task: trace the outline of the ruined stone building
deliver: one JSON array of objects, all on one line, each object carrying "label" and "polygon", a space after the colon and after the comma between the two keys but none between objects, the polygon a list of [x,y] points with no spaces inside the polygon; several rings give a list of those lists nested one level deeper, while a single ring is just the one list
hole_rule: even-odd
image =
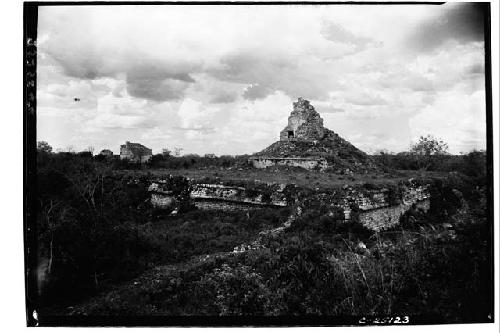
[{"label": "ruined stone building", "polygon": [[137,143],[133,143],[126,141],[125,145],[120,145],[120,159],[125,159],[133,162],[140,163],[144,163],[148,161],[152,158],[152,149],[146,147],[141,144]]},{"label": "ruined stone building", "polygon": [[293,104],[293,108],[288,119],[288,124],[280,133],[280,139],[263,150],[252,155],[249,160],[255,168],[266,168],[275,166],[284,167],[298,167],[311,170],[323,170],[330,169],[340,173],[363,172],[378,169],[373,160],[366,154],[341,137],[333,131],[324,127],[322,118],[309,101],[299,97]]},{"label": "ruined stone building", "polygon": [[323,126],[323,120],[310,103],[311,102],[299,97],[298,101],[293,103],[293,110],[288,118],[288,124],[280,133],[280,141],[306,140],[319,140],[323,138],[325,134],[325,130]]}]

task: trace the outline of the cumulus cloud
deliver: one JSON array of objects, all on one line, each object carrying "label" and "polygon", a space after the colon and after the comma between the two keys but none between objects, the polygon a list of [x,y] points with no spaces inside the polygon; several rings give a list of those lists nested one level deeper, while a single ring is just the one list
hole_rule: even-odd
[{"label": "cumulus cloud", "polygon": [[[156,52],[152,51],[156,49],[148,38],[137,39],[133,37],[133,30],[140,27],[134,26],[139,16],[132,16],[132,21],[127,23],[125,19],[131,16],[131,12],[125,8],[113,7],[104,7],[99,9],[90,7],[63,7],[59,8],[41,8],[40,25],[45,32],[45,40],[39,49],[41,57],[53,59],[55,63],[59,65],[65,75],[75,79],[92,80],[103,78],[115,78],[125,75],[128,92],[135,97],[161,101],[183,98],[183,93],[194,80],[191,74],[198,72],[202,63],[198,60],[192,60],[187,57],[183,57],[183,52],[174,52],[164,57],[166,44]],[[157,35],[159,31],[151,31],[153,35]],[[47,11],[52,12],[44,16]],[[137,48],[138,44],[142,46]]]},{"label": "cumulus cloud", "polygon": [[247,154],[262,150],[267,146],[279,138],[279,131],[286,126],[288,117],[292,109],[292,99],[280,91],[261,99],[252,101],[244,101],[237,109],[233,110],[232,114],[219,129],[213,143],[217,150],[213,151],[217,153],[224,151],[231,154]]},{"label": "cumulus cloud", "polygon": [[344,108],[336,106],[333,103],[329,102],[316,102],[314,106],[316,111],[320,113],[321,114],[326,114],[341,113],[345,113],[346,111]]},{"label": "cumulus cloud", "polygon": [[267,96],[271,94],[276,90],[271,87],[262,85],[263,84],[255,83],[257,84],[252,84],[244,90],[243,97],[249,100],[253,100],[265,98]]},{"label": "cumulus cloud", "polygon": [[245,51],[224,56],[221,60],[221,66],[212,70],[213,76],[220,80],[224,80],[248,85],[244,92],[243,97],[249,100],[263,99],[279,90],[292,97],[306,96],[311,99],[322,99],[327,97],[329,89],[337,89],[341,86],[338,80],[334,75],[337,65],[325,63],[313,57],[292,56],[286,53],[280,54],[258,51],[253,52]]},{"label": "cumulus cloud", "polygon": [[231,103],[237,100],[238,96],[236,93],[228,92],[224,92],[224,91],[216,94],[214,97],[210,98],[210,103],[219,104],[223,103],[221,104]]},{"label": "cumulus cloud", "polygon": [[345,101],[348,103],[352,104],[365,106],[378,105],[382,105],[387,104],[387,101],[380,96],[375,94],[371,94],[361,91],[352,91],[345,94]]},{"label": "cumulus cloud", "polygon": [[[232,54],[222,57],[220,61],[223,66],[213,69],[212,73],[217,79],[246,84],[248,85],[243,94],[243,97],[250,100],[261,99],[273,93],[279,85],[279,80],[283,75],[285,70],[298,72],[296,66],[291,58],[284,58],[271,55],[262,55],[253,53],[249,51],[243,51]],[[280,75],[277,75],[277,71],[280,71]]]},{"label": "cumulus cloud", "polygon": [[[248,153],[260,150],[277,139],[279,131],[285,126],[294,100],[299,97],[308,98],[325,120],[325,125],[369,151],[373,146],[399,151],[409,144],[413,131],[438,130],[425,121],[433,113],[441,114],[440,108],[450,110],[453,97],[465,105],[471,95],[477,103],[484,91],[484,47],[478,13],[474,5],[447,5],[335,6],[56,6],[40,8],[38,31],[41,39],[38,56],[38,134],[56,147],[63,147],[68,144],[113,149],[123,141],[141,141],[155,149],[177,146],[185,148],[185,152]],[[463,122],[459,132],[446,134],[455,147],[471,147],[478,129]],[[484,112],[484,105],[461,109],[460,118],[472,112]],[[444,120],[435,115],[434,122]]]},{"label": "cumulus cloud", "polygon": [[453,153],[465,152],[474,149],[481,149],[485,147],[486,143],[486,127],[485,104],[485,96],[484,91],[478,91],[470,95],[458,94],[454,92],[448,92],[439,96],[433,104],[426,107],[419,113],[409,120],[413,139],[416,140],[419,136],[429,134],[439,137],[449,144]]},{"label": "cumulus cloud", "polygon": [[136,65],[128,69],[126,75],[127,89],[130,94],[135,97],[149,99],[155,101],[177,100],[182,98],[184,91],[188,88],[190,83],[196,82],[190,74],[195,67],[183,64],[173,64],[167,65],[159,63],[151,59],[148,63]]},{"label": "cumulus cloud", "polygon": [[343,56],[357,52],[364,49],[369,46],[381,46],[381,44],[374,41],[373,39],[358,35],[356,35],[350,31],[343,27],[333,22],[324,22],[322,28],[320,32],[324,38],[332,42],[336,43],[352,45],[353,49],[349,52],[346,52]]},{"label": "cumulus cloud", "polygon": [[395,87],[406,88],[416,92],[433,92],[436,88],[433,81],[423,75],[406,70],[402,70],[398,71],[389,71],[383,74],[380,78],[379,83],[381,87],[386,88],[393,88]]},{"label": "cumulus cloud", "polygon": [[214,119],[216,114],[220,112],[220,109],[216,107],[203,105],[203,103],[189,98],[186,98],[181,104],[178,111],[178,115],[181,119],[180,126],[174,127],[179,130],[197,131],[205,133],[214,132],[214,127],[212,126],[212,122]]}]

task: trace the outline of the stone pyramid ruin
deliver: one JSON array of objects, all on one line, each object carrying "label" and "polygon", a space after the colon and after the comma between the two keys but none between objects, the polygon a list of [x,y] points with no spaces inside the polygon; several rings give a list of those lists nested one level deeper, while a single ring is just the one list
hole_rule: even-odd
[{"label": "stone pyramid ruin", "polygon": [[299,98],[297,102],[293,102],[293,109],[288,119],[288,124],[280,133],[280,140],[274,143],[265,149],[253,155],[250,160],[255,168],[263,168],[275,166],[300,167],[308,169],[324,170],[328,169],[341,173],[363,173],[371,171],[378,171],[378,167],[371,157],[332,131],[323,126],[323,119],[307,99]]},{"label": "stone pyramid ruin", "polygon": [[293,110],[288,119],[288,124],[280,133],[280,141],[309,140],[321,140],[325,134],[325,129],[323,126],[323,120],[319,114],[310,103],[310,102],[299,97],[298,101],[293,103]]}]

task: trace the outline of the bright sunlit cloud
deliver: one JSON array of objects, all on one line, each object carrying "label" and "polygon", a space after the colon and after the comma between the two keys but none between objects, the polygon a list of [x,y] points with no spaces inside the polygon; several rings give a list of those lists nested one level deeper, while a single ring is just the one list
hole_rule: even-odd
[{"label": "bright sunlit cloud", "polygon": [[369,153],[382,148],[397,152],[404,150],[420,135],[432,134],[445,140],[453,153],[486,148],[483,20],[475,5],[449,3],[444,5],[391,5],[363,6],[356,5],[306,6],[65,6],[41,7],[39,12],[38,101],[38,140],[46,140],[55,148],[74,147],[77,151],[92,145],[96,151],[107,148],[117,153],[124,141],[140,142],[158,152],[165,147],[182,147],[185,153],[245,154],[259,151],[278,139],[278,133],[285,125],[294,100],[300,97],[308,98],[325,120],[325,125]]}]

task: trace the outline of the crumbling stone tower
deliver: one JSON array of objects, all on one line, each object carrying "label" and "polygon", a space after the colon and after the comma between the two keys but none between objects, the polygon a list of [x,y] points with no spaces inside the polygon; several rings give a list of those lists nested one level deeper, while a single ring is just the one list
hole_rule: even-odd
[{"label": "crumbling stone tower", "polygon": [[310,141],[319,140],[323,138],[325,134],[325,130],[323,126],[323,120],[310,103],[309,101],[299,97],[298,101],[293,103],[293,110],[288,119],[288,124],[280,133],[280,141],[292,141],[301,140]]}]

